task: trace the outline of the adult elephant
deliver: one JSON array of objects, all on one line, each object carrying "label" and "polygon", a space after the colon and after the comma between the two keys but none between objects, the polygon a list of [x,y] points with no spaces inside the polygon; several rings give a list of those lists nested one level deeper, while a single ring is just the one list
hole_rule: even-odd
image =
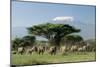
[{"label": "adult elephant", "polygon": [[70,51],[74,52],[78,50],[78,46],[75,45],[71,47],[70,50]]},{"label": "adult elephant", "polygon": [[45,47],[43,46],[39,46],[38,49],[38,54],[42,54],[43,55],[45,51]]},{"label": "adult elephant", "polygon": [[55,46],[51,47],[50,48],[49,52],[51,55],[55,55],[57,51],[57,47]]},{"label": "adult elephant", "polygon": [[86,53],[87,49],[87,46],[83,46],[78,48],[78,52],[83,52],[83,54],[88,54]]},{"label": "adult elephant", "polygon": [[64,54],[70,50],[70,47],[68,46],[61,46],[60,50],[62,54]]},{"label": "adult elephant", "polygon": [[34,52],[38,52],[38,48],[36,46],[32,46],[34,47],[27,49],[27,53],[30,54],[32,54]]}]

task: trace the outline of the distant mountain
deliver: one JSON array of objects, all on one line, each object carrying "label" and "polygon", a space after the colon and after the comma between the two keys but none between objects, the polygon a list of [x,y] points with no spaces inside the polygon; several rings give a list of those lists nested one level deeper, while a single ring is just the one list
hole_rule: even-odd
[{"label": "distant mountain", "polygon": [[[16,37],[20,37],[20,38],[26,35],[28,35],[27,29],[26,28],[28,27],[12,27],[12,33],[11,31],[12,37],[12,39]],[[35,37],[39,40],[43,40],[47,41],[47,39],[37,36]]]},{"label": "distant mountain", "polygon": [[26,35],[27,35],[27,31],[26,27],[12,27],[12,38],[18,37],[22,37]]}]

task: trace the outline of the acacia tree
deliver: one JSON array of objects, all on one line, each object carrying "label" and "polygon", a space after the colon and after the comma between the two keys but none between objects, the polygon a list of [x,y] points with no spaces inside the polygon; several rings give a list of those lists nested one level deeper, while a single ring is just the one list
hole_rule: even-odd
[{"label": "acacia tree", "polygon": [[65,36],[72,33],[80,32],[80,29],[77,29],[72,26],[71,26],[67,24],[57,24],[45,23],[47,24],[43,24],[37,25],[27,28],[28,29],[28,33],[31,34],[38,35],[36,36],[41,36],[47,39],[48,39],[48,41],[52,44],[50,45],[60,46],[61,39]]},{"label": "acacia tree", "polygon": [[30,35],[32,36],[26,35],[28,36],[24,36],[22,39],[24,43],[24,46],[33,46],[33,44],[34,44],[36,39],[35,36]]},{"label": "acacia tree", "polygon": [[22,45],[19,45],[23,42],[21,38],[16,38],[12,40],[12,49],[17,50],[18,47]]},{"label": "acacia tree", "polygon": [[81,36],[77,35],[69,35],[64,37],[66,38],[64,39],[75,42],[83,41],[83,38]]},{"label": "acacia tree", "polygon": [[31,36],[27,35],[28,36],[25,36],[21,38],[16,38],[13,40],[12,41],[12,48],[15,50],[17,50],[18,47],[22,47],[31,46],[34,44],[35,40],[35,36]]}]

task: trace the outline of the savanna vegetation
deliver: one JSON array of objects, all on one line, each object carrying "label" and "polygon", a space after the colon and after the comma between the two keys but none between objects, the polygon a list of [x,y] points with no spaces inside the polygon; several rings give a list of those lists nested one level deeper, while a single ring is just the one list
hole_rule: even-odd
[{"label": "savanna vegetation", "polygon": [[[38,64],[42,64],[55,63],[72,62],[89,61],[94,61],[95,59],[96,43],[95,39],[91,40],[85,40],[79,35],[73,34],[75,33],[79,33],[81,30],[67,24],[57,24],[45,23],[47,24],[43,24],[35,25],[31,27],[27,28],[29,35],[27,35],[21,38],[16,38],[11,41],[12,43],[12,48],[11,52],[12,54],[12,58],[11,56],[12,60],[11,61],[12,65],[23,65]],[[36,36],[40,36],[47,39],[48,40],[43,40],[39,41],[36,39]]]}]

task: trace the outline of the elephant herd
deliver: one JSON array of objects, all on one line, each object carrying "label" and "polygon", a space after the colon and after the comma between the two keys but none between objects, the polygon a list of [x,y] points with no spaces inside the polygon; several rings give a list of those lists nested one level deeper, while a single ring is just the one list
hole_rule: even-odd
[{"label": "elephant herd", "polygon": [[22,55],[23,54],[33,54],[33,52],[34,52],[40,55],[40,54],[43,55],[45,53],[47,53],[51,55],[56,55],[56,53],[60,53],[71,52],[75,52],[75,51],[79,52],[83,52],[87,50],[88,49],[88,45],[80,46],[75,45],[71,46],[59,46],[61,47],[53,46],[33,46],[28,48],[20,47],[17,49],[16,53],[12,53],[15,54],[17,53]]},{"label": "elephant herd", "polygon": [[89,46],[82,46],[80,47],[76,45],[72,46],[68,46],[70,47],[66,46],[68,47],[62,46],[60,49],[61,53],[72,52],[83,52],[87,51],[88,47]]},{"label": "elephant herd", "polygon": [[22,54],[26,53],[27,54],[32,54],[34,52],[40,55],[41,53],[42,55],[46,52],[52,55],[55,55],[57,50],[57,47],[55,46],[50,47],[44,46],[33,46],[32,48],[28,48],[20,47],[18,48],[17,53],[22,55]]}]

